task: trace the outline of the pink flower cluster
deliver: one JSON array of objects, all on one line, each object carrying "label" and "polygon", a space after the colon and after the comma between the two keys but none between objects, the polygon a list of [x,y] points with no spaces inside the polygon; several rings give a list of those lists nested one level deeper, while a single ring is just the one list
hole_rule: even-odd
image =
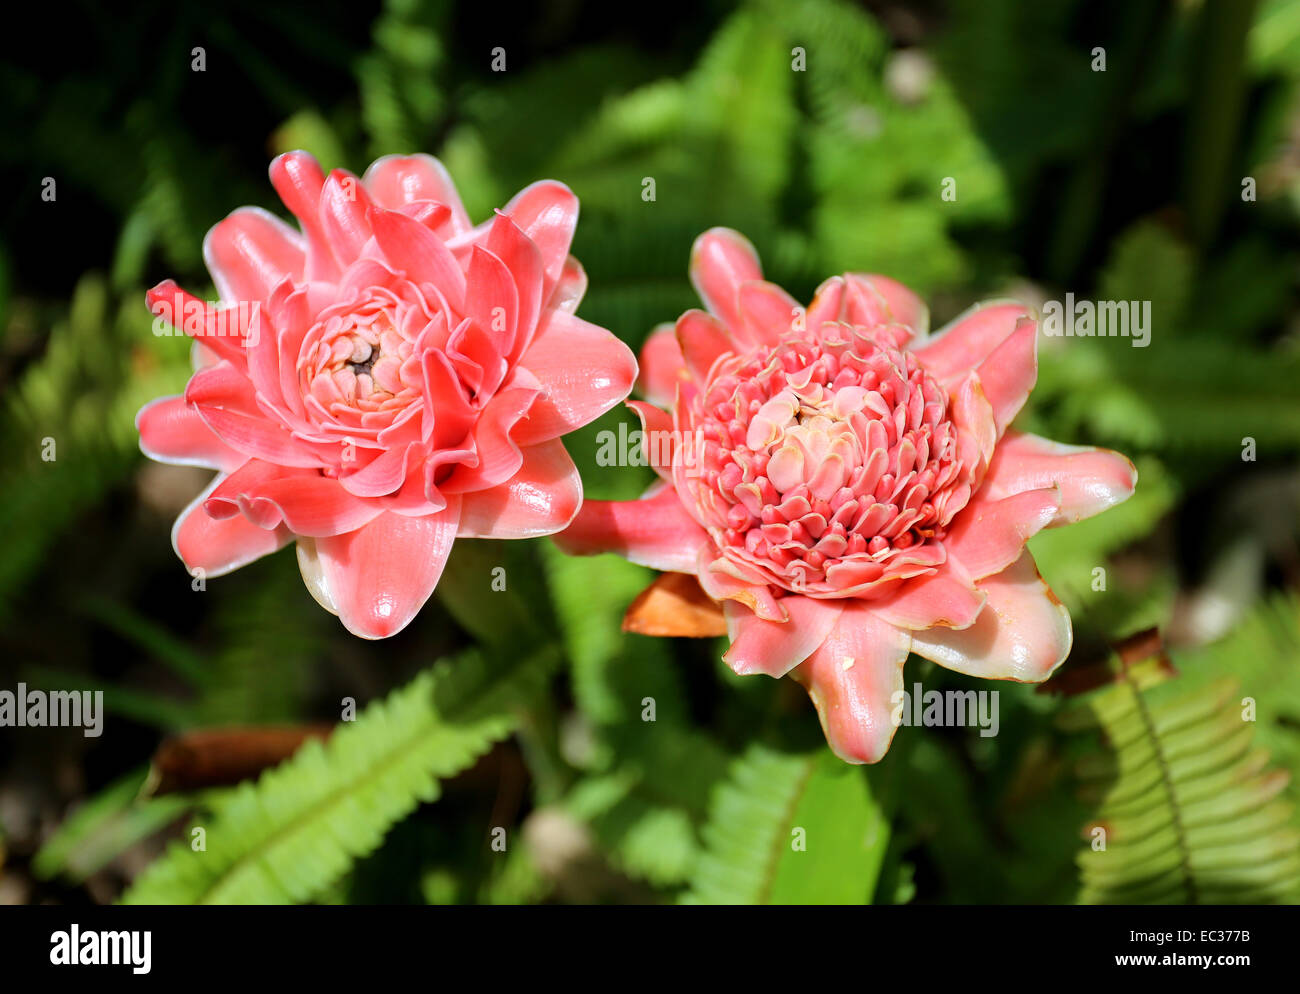
[{"label": "pink flower cluster", "polygon": [[188,568],[215,577],[295,541],[303,578],[314,597],[358,636],[384,638],[405,627],[434,590],[456,537],[521,538],[552,534],[574,554],[613,551],[653,568],[691,575],[724,612],[731,645],[723,658],[739,674],[791,675],[808,689],[836,754],[857,763],[884,756],[896,728],[889,717],[909,651],[973,676],[1030,681],[1045,680],[1070,651],[1070,616],[1040,577],[1024,544],[1035,532],[1098,513],[1134,492],[1135,468],[1116,452],[1063,445],[1009,428],[1037,380],[1036,320],[1015,303],[984,304],[930,335],[926,308],[911,291],[886,277],[848,274],[827,279],[806,308],[763,277],[755,249],[738,233],[715,228],[697,239],[689,271],[708,311],[692,310],[653,334],[642,352],[641,382],[647,401],[631,402],[653,441],[646,450],[662,480],[639,501],[583,503],[581,480],[560,439],[625,399],[638,375],[635,358],[614,335],[575,316],[587,279],[570,252],[578,201],[563,183],[536,182],[478,227],[472,225],[445,169],[429,156],[381,158],[360,178],[339,170],[327,175],[301,151],[274,160],[270,179],[301,230],[257,209],[239,209],[211,230],[203,250],[221,302],[207,305],[167,281],[148,294],[153,312],[194,337],[195,371],[183,395],[156,400],[137,416],[143,450],[154,459],[210,467],[218,474],[175,524],[173,544]]},{"label": "pink flower cluster", "polygon": [[764,281],[754,247],[733,230],[713,229],[696,240],[690,274],[709,311],[692,310],[651,336],[642,355],[642,381],[649,403],[633,403],[647,431],[662,438],[703,437],[699,458],[658,457],[659,484],[637,502],[588,502],[558,541],[571,553],[615,552],[656,569],[694,574],[708,596],[723,603],[731,645],[724,658],[738,674],[790,675],[808,689],[833,750],[849,762],[875,762],[884,755],[896,729],[891,716],[909,651],[970,675],[1035,682],[1046,679],[1065,658],[1071,645],[1070,616],[1040,577],[1024,542],[1039,530],[1093,515],[1131,495],[1137,475],[1130,461],[1112,451],[1064,445],[1008,428],[1037,380],[1036,321],[1017,303],[993,303],[976,308],[929,336],[927,309],[912,292],[886,277],[848,274],[825,281],[806,310],[777,286]]},{"label": "pink flower cluster", "polygon": [[[272,162],[271,182],[302,227],[298,232],[260,209],[239,209],[210,231],[203,251],[222,303],[210,307],[167,281],[149,292],[151,308],[195,336],[195,371],[183,395],[155,400],[137,416],[143,450],[155,459],[212,467],[218,476],[175,523],[173,544],[187,566],[215,577],[295,541],[303,578],[315,598],[358,636],[380,639],[404,628],[432,593],[456,537],[520,538],[550,534],[568,525],[582,501],[581,480],[559,437],[605,412],[626,396],[636,376],[635,358],[616,337],[574,315],[587,281],[568,251],[578,216],[578,200],[564,184],[544,180],[525,189],[490,220],[472,227],[447,171],[430,156],[381,158],[360,179],[340,170],[325,176],[313,158],[299,151]],[[230,332],[230,312],[248,315],[249,326]]]}]

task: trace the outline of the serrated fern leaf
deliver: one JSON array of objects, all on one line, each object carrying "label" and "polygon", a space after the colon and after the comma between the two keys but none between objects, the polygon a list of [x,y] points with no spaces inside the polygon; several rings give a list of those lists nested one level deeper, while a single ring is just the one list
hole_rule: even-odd
[{"label": "serrated fern leaf", "polygon": [[1254,725],[1243,711],[1241,692],[1236,679],[1224,676],[1200,687],[1173,678],[1173,669],[1159,656],[1122,670],[1118,680],[1064,715],[1067,724],[1098,726],[1108,742],[1109,751],[1084,757],[1078,769],[1086,789],[1101,797],[1099,810],[1085,832],[1091,843],[1078,859],[1081,872],[1080,903],[1166,904],[1171,903],[1276,903],[1294,899],[1300,880],[1300,834],[1293,821],[1293,807],[1278,796],[1289,781],[1286,772],[1269,768],[1267,752],[1253,747]]},{"label": "serrated fern leaf", "polygon": [[356,859],[375,850],[390,827],[422,803],[438,798],[441,780],[467,768],[494,743],[511,733],[517,707],[536,691],[550,669],[550,650],[536,656],[489,660],[474,654],[439,663],[384,700],[368,706],[353,724],[344,725],[326,743],[310,742],[285,763],[222,797],[204,826],[206,851],[193,851],[188,840],[172,844],[165,856],[146,871],[123,898],[126,903],[287,903],[308,901],[341,876]]},{"label": "serrated fern leaf", "polygon": [[812,758],[781,754],[761,746],[753,746],[735,762],[730,777],[716,788],[711,809],[710,820],[704,831],[706,849],[697,864],[690,893],[685,896],[684,903],[730,904],[765,904],[776,864],[789,836],[788,825],[800,794],[812,770]]},{"label": "serrated fern leaf", "polygon": [[731,775],[715,789],[709,822],[704,829],[705,850],[698,858],[685,903],[735,904],[870,903],[881,868],[890,835],[888,822],[870,790],[863,769],[845,764],[827,751],[792,756],[756,744],[734,762]]}]

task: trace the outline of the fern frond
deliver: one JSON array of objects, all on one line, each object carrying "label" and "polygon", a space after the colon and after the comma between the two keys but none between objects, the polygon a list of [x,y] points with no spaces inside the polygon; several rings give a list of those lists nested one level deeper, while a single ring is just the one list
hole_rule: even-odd
[{"label": "fern frond", "polygon": [[1240,680],[1243,693],[1257,706],[1256,727],[1258,740],[1285,769],[1300,770],[1300,675],[1296,665],[1300,657],[1300,596],[1293,592],[1279,592],[1255,607],[1223,638],[1211,644],[1176,652],[1175,659],[1186,679],[1203,674],[1230,673]]},{"label": "fern frond", "polygon": [[110,862],[131,846],[153,834],[184,815],[193,806],[189,799],[173,795],[141,799],[140,794],[147,772],[143,767],[115,781],[77,808],[41,846],[32,861],[33,873],[42,880],[60,877],[72,883],[80,883]]},{"label": "fern frond", "polygon": [[1094,843],[1078,857],[1082,880],[1079,903],[1276,903],[1294,899],[1300,882],[1300,835],[1294,823],[1292,806],[1278,797],[1289,781],[1286,772],[1268,768],[1268,753],[1253,747],[1253,725],[1243,714],[1239,684],[1229,676],[1198,687],[1173,678],[1173,670],[1162,657],[1123,668],[1116,682],[1092,695],[1084,706],[1064,712],[1065,723],[1101,729],[1110,752],[1086,756],[1078,768],[1086,789],[1102,795],[1099,810],[1085,832]]},{"label": "fern frond", "polygon": [[875,890],[891,829],[872,793],[862,769],[843,763],[827,751],[793,756],[756,744],[734,762],[730,777],[717,786],[704,836],[706,850],[700,855],[684,903],[739,904],[830,903],[869,903]]},{"label": "fern frond", "polygon": [[206,851],[194,852],[187,842],[173,843],[164,857],[146,871],[123,898],[126,903],[289,903],[309,900],[342,875],[356,859],[375,850],[390,827],[420,804],[439,797],[440,781],[465,769],[514,728],[516,709],[539,688],[550,668],[552,654],[546,650],[536,656],[490,659],[471,654],[440,663],[382,701],[369,705],[353,724],[342,727],[326,743],[310,742],[285,763],[217,800],[205,829]]}]

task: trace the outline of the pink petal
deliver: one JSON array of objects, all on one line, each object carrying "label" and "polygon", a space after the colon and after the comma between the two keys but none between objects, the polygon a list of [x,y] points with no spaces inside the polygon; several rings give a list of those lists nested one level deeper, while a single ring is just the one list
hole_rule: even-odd
[{"label": "pink petal", "polygon": [[641,423],[643,452],[646,460],[664,480],[670,481],[672,464],[677,450],[677,436],[674,431],[672,417],[665,411],[644,401],[627,401],[626,406],[636,413]]},{"label": "pink petal", "polygon": [[978,581],[979,588],[987,594],[988,602],[973,626],[961,631],[938,629],[913,633],[912,650],[947,668],[978,677],[1041,683],[1067,658],[1072,642],[1070,615],[1039,575],[1031,554],[1027,551],[1005,571]]},{"label": "pink petal", "polygon": [[747,581],[730,571],[734,568],[730,562],[717,556],[717,550],[710,544],[700,548],[695,572],[701,587],[709,597],[719,602],[733,600],[744,605],[758,617],[769,621],[780,622],[788,620],[789,615],[783,606],[783,599],[777,599],[768,584]]},{"label": "pink petal", "polygon": [[1059,491],[1054,487],[1026,491],[1000,499],[990,497],[986,485],[956,517],[944,545],[950,556],[956,558],[973,579],[977,580],[1001,572],[1018,559],[1028,539],[1050,523],[1058,513],[1060,502]]},{"label": "pink petal", "polygon": [[509,217],[540,250],[549,291],[559,280],[568,255],[579,213],[579,200],[566,185],[554,180],[543,180],[532,184],[515,195],[501,213]]},{"label": "pink petal", "polygon": [[[478,398],[490,397],[506,378],[509,368],[505,353],[499,348],[500,340],[494,340],[485,326],[467,318],[452,333],[447,343],[446,353],[467,388]],[[439,399],[435,394],[431,399],[436,414]]]},{"label": "pink petal", "polygon": [[448,237],[464,233],[471,228],[471,223],[451,176],[441,162],[431,155],[421,153],[407,156],[389,155],[376,160],[366,171],[363,180],[375,203],[386,209],[395,210],[417,201],[433,201],[446,206],[450,212],[450,231],[446,232]]},{"label": "pink petal", "polygon": [[339,610],[326,583],[323,567],[313,538],[299,537],[294,544],[301,575],[308,591],[317,602],[333,615],[338,616]]},{"label": "pink petal", "polygon": [[484,408],[475,427],[474,438],[478,461],[475,466],[459,465],[446,480],[438,484],[443,494],[486,490],[507,482],[522,468],[524,457],[518,440],[512,438],[512,432],[530,409],[538,396],[537,388],[509,387],[495,394]]},{"label": "pink petal", "polygon": [[269,172],[272,183],[283,202],[299,221],[307,241],[307,258],[304,273],[307,280],[333,280],[341,269],[335,261],[321,220],[320,203],[325,177],[317,161],[308,152],[294,151],[280,155],[272,161]]},{"label": "pink petal", "polygon": [[573,314],[587,291],[588,279],[584,269],[576,259],[569,255],[565,263],[558,282],[547,306]]},{"label": "pink petal", "polygon": [[234,308],[223,310],[212,306],[183,290],[173,280],[165,280],[147,292],[146,299],[151,312],[187,335],[214,355],[229,361],[240,369],[247,365],[245,342],[247,329],[240,323],[248,318],[246,313]]},{"label": "pink petal", "polygon": [[959,629],[968,627],[975,622],[985,604],[985,596],[960,566],[950,560],[934,574],[916,577],[903,583],[896,593],[870,604],[878,617],[894,627],[911,630],[927,629],[938,626]]},{"label": "pink petal", "polygon": [[732,642],[722,659],[739,675],[760,673],[779,678],[806,660],[827,638],[843,613],[846,600],[819,600],[795,595],[781,598],[778,602],[788,616],[788,621],[778,622],[764,619],[734,600],[728,600],[724,607]]},{"label": "pink petal", "polygon": [[227,360],[194,373],[187,386],[185,397],[186,403],[195,408],[207,426],[231,447],[249,456],[286,466],[319,467],[322,462],[308,447],[298,443],[286,429],[268,420],[258,407],[251,382]]},{"label": "pink petal", "polygon": [[486,249],[476,245],[471,248],[469,267],[466,276],[466,315],[487,333],[499,355],[506,356],[512,352],[518,328],[519,308],[519,296],[513,276],[503,262]]},{"label": "pink petal", "polygon": [[665,487],[653,496],[631,501],[585,501],[569,528],[554,539],[566,553],[583,555],[614,552],[635,563],[664,571],[695,573],[699,551],[709,543],[707,533],[687,513],[673,487]]},{"label": "pink petal", "polygon": [[422,517],[411,517],[385,512],[358,530],[336,536],[317,538],[315,544],[324,588],[347,630],[362,638],[373,639],[390,637],[406,627],[431,595],[441,575],[458,531],[459,501],[453,497],[444,511]]},{"label": "pink petal", "polygon": [[476,413],[469,403],[459,378],[444,351],[434,349],[424,353],[422,364],[425,404],[423,427],[435,451],[457,447],[465,439],[473,424]]},{"label": "pink petal", "polygon": [[[868,292],[885,306],[884,323],[892,322],[908,326],[922,337],[927,333],[929,321],[929,311],[920,297],[904,285],[890,278],[876,274],[861,274],[851,273],[844,276],[847,283]],[[856,310],[861,304],[862,298],[851,293],[845,319],[854,324],[875,323],[859,319]]]},{"label": "pink petal", "polygon": [[733,351],[735,346],[726,327],[709,313],[696,309],[692,309],[685,312],[676,323],[675,332],[681,355],[690,373],[701,382],[705,381],[714,362],[721,356]]},{"label": "pink petal", "polygon": [[743,341],[774,345],[793,333],[796,319],[803,314],[803,309],[788,293],[775,284],[761,280],[742,283],[737,291],[737,305],[744,328]]},{"label": "pink petal", "polygon": [[752,244],[740,234],[730,229],[718,227],[710,229],[699,236],[692,247],[689,268],[691,281],[710,312],[722,320],[733,334],[744,335],[744,329],[738,306],[739,289],[742,283],[763,279],[758,255]]},{"label": "pink petal", "polygon": [[242,464],[247,457],[228,446],[206,425],[196,411],[187,405],[183,396],[161,397],[145,405],[136,415],[135,424],[140,436],[140,449],[150,458],[162,462],[231,471]]},{"label": "pink petal", "polygon": [[1092,447],[1067,445],[1031,434],[1009,431],[999,443],[985,479],[983,494],[990,501],[1030,490],[1053,486],[1059,489],[1060,507],[1049,525],[1056,526],[1088,518],[1127,499],[1134,491],[1137,481],[1137,471],[1132,462],[1118,452]]},{"label": "pink petal", "polygon": [[632,351],[610,332],[565,312],[553,310],[546,312],[536,337],[520,360],[520,365],[536,376],[544,391],[514,435],[519,444],[533,444],[557,437],[589,423],[627,397],[637,376],[637,365]]},{"label": "pink petal", "polygon": [[361,180],[345,170],[335,169],[328,176],[321,192],[319,213],[327,243],[340,270],[345,270],[362,255],[362,251],[372,234],[368,213],[372,206]]},{"label": "pink petal", "polygon": [[488,490],[466,494],[462,499],[463,507],[458,534],[463,537],[498,538],[528,538],[554,534],[567,526],[574,518],[582,502],[582,485],[578,472],[559,438],[522,448],[523,464],[518,473],[508,482]]},{"label": "pink petal", "polygon": [[240,513],[259,528],[273,529],[283,524],[294,534],[313,537],[335,535],[355,530],[377,517],[382,510],[376,502],[362,500],[348,493],[337,481],[308,470],[293,470],[252,459],[213,490],[204,506],[210,516],[221,519],[228,518]]},{"label": "pink petal", "polygon": [[906,631],[899,630],[875,615],[865,602],[849,602],[835,628],[809,660],[793,671],[792,676],[806,688],[816,708],[829,744],[839,758],[854,764],[878,762],[886,753],[897,727],[893,721],[894,695],[903,692],[902,672],[911,639]]},{"label": "pink petal", "polygon": [[[279,418],[285,419],[292,410],[285,398],[282,374],[284,365],[292,366],[296,374],[296,355],[284,364],[280,360],[279,336],[267,316],[270,306],[259,308],[250,323],[248,341],[255,343],[248,348],[248,375],[256,393]],[[292,284],[286,282],[272,295],[277,298],[287,298],[292,291]],[[290,395],[300,402],[301,396],[295,375],[291,383]]]},{"label": "pink petal", "polygon": [[983,388],[992,408],[1000,437],[1025,403],[1037,380],[1037,322],[1025,317],[1017,323],[1015,330],[994,349],[978,368]]},{"label": "pink petal", "polygon": [[209,230],[203,242],[203,257],[221,297],[226,303],[266,301],[279,283],[286,279],[301,280],[304,272],[305,255],[301,236],[282,221],[260,208],[246,207],[237,210]]},{"label": "pink petal", "polygon": [[978,481],[994,454],[998,438],[997,425],[993,409],[978,373],[971,370],[957,388],[951,412],[958,431],[959,456],[971,479]]},{"label": "pink petal", "polygon": [[[427,454],[424,444],[408,442],[385,449],[372,459],[354,470],[340,475],[339,480],[342,487],[350,493],[361,498],[372,498],[395,494],[412,474]],[[358,449],[358,454],[368,450]]]},{"label": "pink petal", "polygon": [[806,327],[811,330],[819,329],[824,323],[839,321],[841,318],[845,293],[845,279],[841,276],[833,276],[824,281],[817,289],[806,313]]},{"label": "pink petal", "polygon": [[497,213],[491,222],[484,244],[485,248],[504,264],[513,278],[518,299],[518,316],[516,320],[516,333],[506,358],[513,363],[528,347],[538,331],[539,319],[543,318],[542,305],[546,292],[542,255],[538,246],[507,216]]},{"label": "pink petal", "polygon": [[999,344],[1014,332],[1020,319],[1028,316],[1029,312],[1023,305],[1012,302],[989,302],[975,306],[938,331],[914,352],[926,369],[946,384],[959,380],[985,360]]},{"label": "pink petal", "polygon": [[212,517],[203,509],[208,497],[227,478],[220,473],[207,488],[178,516],[172,531],[172,545],[178,556],[190,571],[201,570],[207,579],[225,574],[277,550],[293,539],[291,533],[284,527],[268,530],[257,527],[241,516],[218,520]]},{"label": "pink petal", "polygon": [[665,323],[656,327],[648,337],[642,348],[637,390],[649,401],[659,407],[672,408],[676,402],[678,381],[680,376],[688,374],[674,324]]},{"label": "pink petal", "polygon": [[388,262],[414,282],[432,284],[440,291],[454,310],[463,314],[466,289],[465,274],[444,242],[419,222],[400,213],[373,207],[367,215],[367,226],[373,230],[375,239]]}]

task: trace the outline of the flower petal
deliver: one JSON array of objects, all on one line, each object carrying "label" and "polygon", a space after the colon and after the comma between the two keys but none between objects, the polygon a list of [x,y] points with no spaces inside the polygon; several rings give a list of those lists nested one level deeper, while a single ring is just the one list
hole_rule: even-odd
[{"label": "flower petal", "polygon": [[626,401],[626,406],[636,413],[641,423],[642,436],[641,445],[645,460],[663,480],[671,481],[671,469],[678,446],[678,442],[671,416],[662,409],[643,401]]},{"label": "flower petal", "polygon": [[872,608],[879,617],[895,627],[911,630],[926,629],[938,626],[957,629],[969,627],[975,622],[985,604],[986,596],[976,586],[961,566],[950,559],[937,573],[917,577],[903,583],[893,595],[872,603]]},{"label": "flower petal", "polygon": [[494,488],[463,495],[459,535],[463,537],[496,538],[528,538],[554,534],[564,528],[572,521],[582,502],[582,483],[576,467],[559,438],[522,448],[523,465],[510,481]]},{"label": "flower petal", "polygon": [[710,597],[719,602],[733,600],[742,604],[759,617],[774,622],[786,621],[789,617],[782,605],[784,600],[778,600],[773,594],[773,589],[765,582],[750,582],[736,575],[731,571],[735,567],[725,559],[717,557],[717,550],[710,544],[700,548],[697,562],[696,573],[700,586]]},{"label": "flower petal", "polygon": [[476,492],[486,490],[507,482],[522,468],[524,456],[518,440],[511,433],[534,405],[539,391],[534,387],[506,387],[493,396],[480,415],[474,431],[474,441],[478,460],[476,465],[460,464],[447,479],[437,484],[443,493]]},{"label": "flower petal", "polygon": [[454,496],[443,511],[419,518],[385,512],[360,529],[341,535],[317,538],[315,544],[324,588],[347,630],[360,637],[370,639],[387,638],[407,626],[432,593],[440,577],[457,534],[460,503]]},{"label": "flower petal", "polygon": [[1050,523],[1059,512],[1060,496],[1056,486],[1024,491],[1001,499],[989,498],[986,485],[956,517],[944,544],[950,556],[957,559],[973,579],[978,580],[1001,572],[1018,559],[1028,539]]},{"label": "flower petal", "polygon": [[533,444],[555,438],[587,424],[626,398],[637,376],[636,360],[630,349],[609,331],[562,311],[547,311],[536,337],[520,359],[520,365],[536,376],[544,391],[533,406],[526,421],[519,425],[514,436],[521,444]]},{"label": "flower petal", "polygon": [[837,756],[849,763],[875,763],[887,752],[897,727],[893,720],[894,695],[903,691],[902,673],[911,638],[873,613],[865,603],[854,602],[847,605],[833,631],[810,658],[790,674],[806,688],[816,708],[828,743]]},{"label": "flower petal", "polygon": [[510,354],[514,346],[518,329],[519,307],[519,296],[513,276],[503,262],[489,251],[475,244],[471,250],[469,266],[466,275],[466,315],[486,333],[498,355],[505,356]]},{"label": "flower petal", "polygon": [[681,356],[684,360],[687,369],[699,382],[704,382],[715,360],[725,354],[732,352],[735,346],[727,329],[721,322],[706,312],[696,309],[692,309],[685,312],[676,322],[675,333]]},{"label": "flower petal", "polygon": [[447,238],[467,232],[472,226],[451,176],[441,162],[431,155],[421,153],[412,155],[386,155],[372,163],[363,176],[363,182],[376,204],[389,210],[395,210],[417,201],[433,201],[448,207],[450,212]]},{"label": "flower petal", "polygon": [[819,329],[824,323],[840,321],[845,294],[845,279],[841,276],[834,276],[825,280],[815,291],[813,301],[808,307],[806,315],[806,327],[810,329]]},{"label": "flower petal", "polygon": [[569,255],[548,305],[571,314],[575,312],[587,290],[588,278],[581,264],[573,257]]},{"label": "flower petal", "polygon": [[582,555],[615,552],[635,563],[657,569],[678,572],[695,572],[699,550],[709,542],[707,534],[687,513],[673,487],[665,487],[653,496],[631,501],[586,501],[569,527],[554,539],[566,553]]},{"label": "flower petal", "polygon": [[676,402],[678,381],[681,376],[689,375],[673,323],[666,323],[657,326],[651,333],[642,347],[637,388],[643,397],[657,406],[671,409]]},{"label": "flower petal", "polygon": [[936,629],[913,633],[912,651],[947,668],[976,677],[1043,682],[1066,658],[1073,642],[1070,615],[1039,575],[1031,554],[1026,550],[1018,560],[1003,572],[978,581],[979,588],[987,594],[988,602],[973,626],[964,630]]},{"label": "flower petal", "polygon": [[223,575],[279,549],[293,539],[287,528],[281,527],[271,530],[259,528],[241,516],[219,519],[212,518],[203,508],[211,493],[227,478],[220,473],[207,488],[178,516],[172,530],[172,546],[189,571],[202,570],[205,579]]},{"label": "flower petal", "polygon": [[918,295],[902,284],[888,277],[876,274],[848,273],[844,278],[848,288],[860,288],[864,293],[860,296],[849,292],[845,319],[854,324],[873,323],[860,319],[857,311],[868,294],[883,303],[885,310],[882,323],[892,322],[909,326],[922,340],[928,331],[929,319],[928,308]]},{"label": "flower petal", "polygon": [[246,342],[250,313],[248,309],[236,307],[226,308],[215,307],[195,297],[182,289],[172,280],[164,280],[148,291],[146,297],[151,313],[193,339],[196,345],[202,345],[211,354],[228,361],[240,369],[247,365]]},{"label": "flower petal", "polygon": [[802,663],[822,644],[839,620],[847,602],[843,600],[818,600],[797,595],[781,598],[779,602],[789,620],[782,622],[766,620],[734,600],[725,601],[724,608],[732,643],[722,659],[739,675],[761,673],[778,678]]},{"label": "flower petal", "polygon": [[413,282],[433,284],[456,312],[463,313],[466,290],[465,274],[444,242],[420,222],[401,213],[372,207],[367,216],[367,227],[373,229],[375,239],[388,262],[394,267],[404,272]]},{"label": "flower petal", "polygon": [[196,409],[209,428],[231,447],[249,456],[286,466],[318,467],[322,464],[319,458],[305,446],[298,443],[285,428],[268,420],[258,406],[252,386],[244,375],[227,360],[196,372],[187,385],[185,401]]},{"label": "flower petal", "polygon": [[490,224],[484,246],[507,267],[514,281],[517,295],[516,335],[506,357],[512,364],[526,350],[535,337],[543,314],[542,303],[547,295],[542,256],[539,247],[507,216],[497,213]]},{"label": "flower petal", "polygon": [[947,385],[962,378],[986,359],[996,347],[1015,331],[1018,321],[1029,315],[1029,310],[1022,304],[1006,301],[991,301],[972,307],[929,338],[915,353],[927,370]]},{"label": "flower petal", "polygon": [[281,155],[272,161],[269,170],[271,181],[280,198],[299,221],[305,236],[307,248],[304,275],[308,281],[335,279],[340,271],[332,252],[321,220],[320,207],[321,194],[325,181],[323,171],[313,156],[303,151],[292,151]]},{"label": "flower petal", "polygon": [[502,210],[540,250],[546,276],[548,292],[558,283],[568,255],[579,213],[579,200],[566,185],[554,180],[543,180],[534,183],[520,191]]},{"label": "flower petal", "polygon": [[799,318],[804,316],[803,308],[782,288],[770,282],[760,280],[741,283],[737,293],[737,305],[744,328],[742,341],[774,345],[791,335]]},{"label": "flower petal", "polygon": [[1037,322],[1029,318],[1023,318],[1017,324],[1014,331],[996,347],[977,369],[986,396],[992,407],[1000,438],[1025,403],[1037,380]]},{"label": "flower petal", "polygon": [[309,470],[294,470],[251,459],[214,489],[204,506],[208,513],[215,518],[227,518],[242,512],[245,518],[260,528],[273,529],[283,524],[295,535],[314,537],[336,535],[356,530],[378,516],[382,509],[376,502],[362,500],[345,491],[338,481]]},{"label": "flower petal", "polygon": [[360,179],[345,170],[335,169],[327,177],[321,191],[319,212],[326,241],[340,270],[345,270],[360,257],[365,246],[372,234],[368,213],[372,206],[369,196]]},{"label": "flower petal", "polygon": [[721,319],[734,335],[744,335],[744,329],[738,306],[739,289],[742,283],[762,279],[762,271],[757,252],[752,244],[735,230],[718,227],[710,229],[699,236],[693,244],[689,267],[691,281],[710,313]]},{"label": "flower petal", "polygon": [[150,458],[161,462],[231,471],[241,465],[247,457],[224,443],[207,425],[193,408],[186,404],[184,396],[161,397],[145,405],[136,415],[135,424],[140,436],[140,449]]},{"label": "flower petal", "polygon": [[226,303],[267,301],[277,285],[286,279],[302,280],[305,258],[302,237],[282,221],[261,208],[245,207],[238,209],[208,231],[203,244],[203,257],[221,297]]},{"label": "flower petal", "polygon": [[1137,471],[1132,462],[1119,453],[1095,447],[1069,445],[1027,433],[1008,431],[998,445],[986,476],[982,493],[990,500],[1006,497],[1029,490],[1053,486],[1059,489],[1060,507],[1049,526],[1057,526],[1085,519],[1127,499],[1134,492],[1137,481]]}]

